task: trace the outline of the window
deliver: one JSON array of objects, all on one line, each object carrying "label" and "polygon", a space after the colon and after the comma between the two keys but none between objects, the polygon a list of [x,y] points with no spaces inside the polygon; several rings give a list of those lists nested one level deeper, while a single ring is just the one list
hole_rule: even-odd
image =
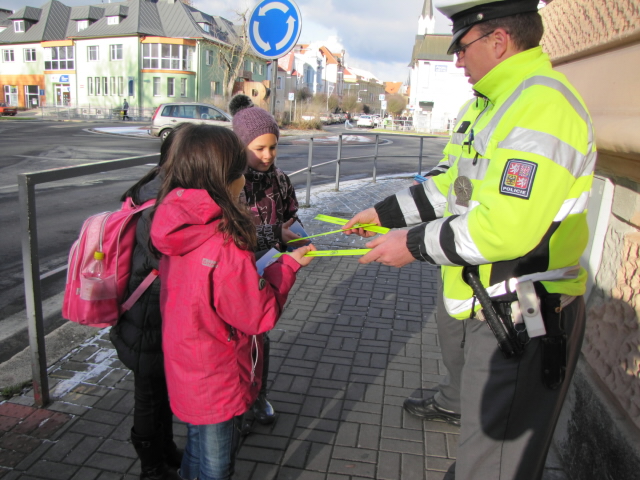
[{"label": "window", "polygon": [[102,77],[103,83],[103,95],[108,95],[108,77]]},{"label": "window", "polygon": [[124,91],[124,85],[123,78],[121,75],[119,78],[118,76],[118,81],[117,94],[120,96],[122,96]]},{"label": "window", "polygon": [[175,96],[175,79],[173,78],[168,78],[167,81],[167,96],[171,96],[169,97]]},{"label": "window", "polygon": [[120,22],[120,17],[118,16],[109,16],[108,15],[107,20],[108,25],[112,25],[119,24]]},{"label": "window", "polygon": [[160,77],[153,77],[153,96],[160,96]]},{"label": "window", "polygon": [[45,70],[74,70],[74,53],[73,46],[62,47],[52,47],[44,49],[45,63]]},{"label": "window", "polygon": [[197,105],[187,105],[175,104],[165,106],[162,111],[160,116],[165,117],[188,118],[192,119],[196,118],[210,120],[223,121],[227,122],[229,121],[227,117],[215,108]]},{"label": "window", "polygon": [[257,73],[258,69],[257,71],[257,63],[256,65],[253,61],[251,64],[252,73]]},{"label": "window", "polygon": [[159,44],[143,44],[143,68],[156,69],[187,70],[192,70],[192,60],[195,49],[194,47],[183,45]]},{"label": "window", "polygon": [[101,93],[101,84],[100,77],[95,77],[95,93],[96,95],[100,95]]},{"label": "window", "polygon": [[14,54],[14,50],[12,49],[7,49],[3,50],[3,62],[13,62],[15,61]]},{"label": "window", "polygon": [[199,25],[203,30],[204,31],[208,33],[210,32],[210,24],[206,23],[199,23]]},{"label": "window", "polygon": [[93,77],[88,77],[87,80],[87,93],[88,95],[92,95],[94,94],[93,83]]},{"label": "window", "polygon": [[135,96],[135,78],[133,77],[128,77],[128,96],[131,97]]},{"label": "window", "polygon": [[24,20],[14,20],[13,25],[14,23],[14,32],[17,33],[21,33],[25,31],[25,25]]},{"label": "window", "polygon": [[98,61],[99,59],[99,47],[97,46],[89,46],[87,47],[88,57],[88,61]]},{"label": "window", "polygon": [[185,78],[181,78],[180,81],[180,91],[181,97],[186,97],[187,95],[187,79]]},{"label": "window", "polygon": [[206,65],[212,65],[213,61],[213,51],[209,50],[207,50],[206,49],[205,54]]},{"label": "window", "polygon": [[122,44],[113,44],[115,45],[110,45],[110,57],[111,61],[123,60]]},{"label": "window", "polygon": [[221,82],[211,81],[210,84],[211,93],[210,94],[211,98],[214,98],[215,95],[220,95],[221,93]]},{"label": "window", "polygon": [[110,89],[111,95],[115,95],[116,93],[116,78],[114,77],[110,77]]},{"label": "window", "polygon": [[24,51],[24,61],[27,62],[35,62],[36,60],[36,50],[31,48],[25,48]]},{"label": "window", "polygon": [[281,90],[282,88],[282,77],[278,75],[276,85],[276,89]]},{"label": "window", "polygon": [[77,23],[77,31],[80,32],[89,27],[89,20],[78,20]]},{"label": "window", "polygon": [[264,66],[265,65],[261,64],[259,66],[259,73],[260,75],[264,75]]}]

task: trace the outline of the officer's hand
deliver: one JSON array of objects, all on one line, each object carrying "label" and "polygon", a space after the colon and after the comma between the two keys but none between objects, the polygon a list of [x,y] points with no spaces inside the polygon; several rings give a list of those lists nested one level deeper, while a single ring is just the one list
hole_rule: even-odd
[{"label": "officer's hand", "polygon": [[380,221],[376,211],[373,207],[362,211],[355,215],[343,228],[346,235],[357,234],[366,238],[376,235],[376,232],[367,231],[362,228],[358,228],[354,229],[350,228],[357,223],[364,224],[374,224],[380,226]]},{"label": "officer's hand", "polygon": [[371,241],[366,244],[367,248],[373,249],[358,260],[362,264],[367,264],[375,261],[385,265],[399,268],[410,263],[415,259],[406,246],[408,230],[394,230]]},{"label": "officer's hand", "polygon": [[297,249],[290,253],[289,255],[295,260],[303,267],[308,265],[312,261],[313,257],[303,257],[306,253],[313,250],[317,250],[313,244],[309,244],[311,245],[304,246]]}]

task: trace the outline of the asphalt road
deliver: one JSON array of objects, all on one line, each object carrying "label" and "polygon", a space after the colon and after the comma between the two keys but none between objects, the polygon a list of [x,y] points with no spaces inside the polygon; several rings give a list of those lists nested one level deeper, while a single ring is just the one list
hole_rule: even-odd
[{"label": "asphalt road", "polygon": [[[0,226],[0,321],[24,309],[24,294],[17,180],[17,174],[157,153],[161,142],[154,138],[118,136],[92,133],[89,128],[113,127],[114,124],[17,121],[0,121]],[[41,272],[46,278],[42,280],[43,298],[59,293],[64,287],[64,268],[70,246],[77,236],[83,220],[94,213],[119,208],[119,195],[148,170],[149,166],[143,166],[40,185],[36,189],[37,221]],[[414,138],[394,137],[379,147],[377,175],[417,172],[419,140]],[[308,166],[308,140],[294,140],[283,136],[279,149],[278,166],[289,173]],[[343,161],[341,167],[341,181],[371,177],[373,164],[372,158]],[[446,142],[442,139],[424,138],[423,172],[440,159],[440,153]],[[337,157],[337,144],[314,140],[314,165]],[[343,145],[343,157],[373,156],[374,145],[354,141]],[[313,169],[312,185],[335,183],[335,164]],[[0,361],[23,348],[26,337],[25,333],[12,343],[3,342]],[[291,177],[300,201],[305,201],[306,173]],[[329,136],[341,133],[352,135],[358,132],[333,126],[327,128]],[[48,332],[60,324],[61,319],[57,316],[45,320]],[[157,163],[157,157],[149,157],[149,165]],[[415,158],[400,158],[401,155],[415,155]]]}]

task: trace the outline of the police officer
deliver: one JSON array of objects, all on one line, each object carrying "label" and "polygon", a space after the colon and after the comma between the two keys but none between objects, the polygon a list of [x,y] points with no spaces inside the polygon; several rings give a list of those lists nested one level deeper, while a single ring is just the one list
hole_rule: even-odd
[{"label": "police officer", "polygon": [[[584,102],[564,76],[552,69],[549,59],[538,46],[544,29],[537,10],[538,0],[435,0],[435,6],[453,21],[453,37],[448,53],[456,55],[456,63],[474,87],[476,98],[464,105],[442,159],[450,168],[357,214],[345,227],[359,223],[373,223],[392,228],[414,226],[409,230],[395,230],[368,243],[371,251],[360,259],[361,263],[378,262],[398,268],[415,260],[442,266],[442,290],[437,316],[440,345],[449,374],[430,399],[407,399],[404,406],[410,414],[461,425],[455,470],[456,479],[540,479],[552,436],[579,354],[584,333],[585,312],[583,298],[587,274],[578,261],[588,239],[586,210],[596,156],[593,127]],[[493,311],[518,351],[507,355],[484,320]],[[474,275],[482,284],[474,292],[469,283]],[[350,232],[372,237],[373,233],[353,228]],[[483,293],[487,295],[484,307],[478,304]]]}]

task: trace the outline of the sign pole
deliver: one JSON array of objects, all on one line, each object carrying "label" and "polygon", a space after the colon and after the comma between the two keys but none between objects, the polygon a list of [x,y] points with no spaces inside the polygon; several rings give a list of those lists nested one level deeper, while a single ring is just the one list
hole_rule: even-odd
[{"label": "sign pole", "polygon": [[270,106],[270,110],[271,114],[275,117],[276,113],[276,106],[277,86],[278,58],[272,60],[272,70],[271,87]]}]

